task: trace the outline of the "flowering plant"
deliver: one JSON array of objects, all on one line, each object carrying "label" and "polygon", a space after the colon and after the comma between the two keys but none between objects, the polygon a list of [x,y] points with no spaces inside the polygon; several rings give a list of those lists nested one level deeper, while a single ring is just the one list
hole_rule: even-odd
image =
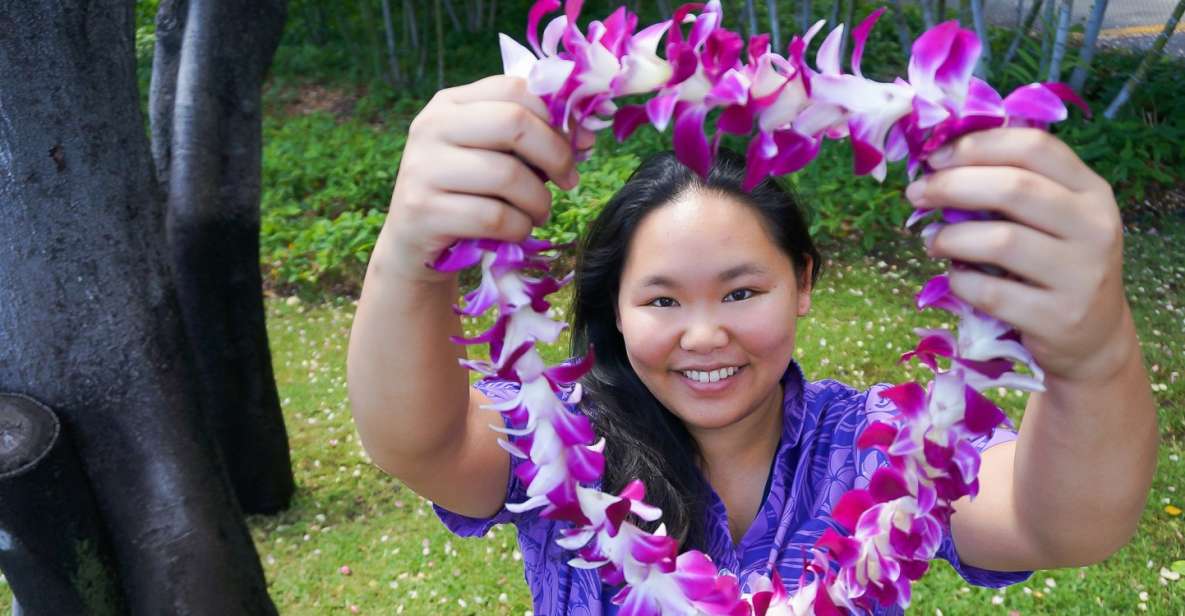
[{"label": "flowering plant", "polygon": [[[613,599],[623,615],[674,614],[830,614],[909,604],[911,582],[923,576],[951,517],[953,501],[978,492],[979,453],[971,443],[1007,420],[1003,412],[980,392],[995,386],[1042,391],[1043,374],[1012,327],[970,306],[952,293],[946,275],[931,279],[917,296],[917,307],[947,310],[960,318],[958,331],[918,329],[919,343],[901,361],[917,360],[934,371],[930,384],[904,383],[882,393],[899,411],[891,422],[871,422],[860,435],[857,446],[881,451],[888,463],[875,471],[867,488],[848,491],[831,512],[835,524],[816,541],[795,591],[789,593],[775,571],[743,581],[719,572],[708,556],[696,551],[682,552],[661,526],[648,533],[629,520],[659,521],[663,512],[645,502],[645,485],[636,480],[614,495],[596,489],[604,468],[604,439],[598,440],[587,417],[574,411],[582,396],[578,379],[592,367],[592,356],[549,368],[534,347],[555,342],[565,326],[548,318],[548,296],[572,279],[548,276],[550,243],[532,239],[519,243],[466,239],[451,246],[431,265],[442,272],[481,265],[482,281],[455,310],[472,317],[497,306],[498,318],[490,330],[456,344],[489,344],[491,360],[462,362],[481,374],[520,383],[517,397],[487,407],[504,415],[502,447],[521,460],[514,472],[527,488],[525,502],[506,504],[508,509],[572,523],[557,543],[574,553],[570,566],[595,569],[606,583],[623,587]],[[569,0],[537,36],[543,17],[561,8],[560,0],[536,0],[528,15],[527,47],[502,34],[500,38],[505,72],[525,79],[530,91],[546,103],[553,124],[574,135],[576,126],[591,130],[611,129],[622,140],[647,121],[660,131],[673,124],[675,154],[690,168],[706,176],[722,134],[749,136],[745,188],[749,190],[769,175],[789,174],[810,163],[825,140],[850,139],[856,174],[884,179],[888,162],[905,159],[910,176],[926,171],[929,154],[964,133],[1001,126],[1046,126],[1067,116],[1064,100],[1086,108],[1071,90],[1060,84],[1030,84],[1003,97],[972,73],[982,48],[975,34],[949,21],[926,31],[913,45],[907,78],[884,83],[863,77],[860,66],[867,35],[885,9],[876,10],[852,30],[851,72],[844,72],[840,52],[844,26],[838,26],[822,41],[812,67],[804,55],[823,21],[789,43],[785,57],[772,49],[765,34],[747,40],[723,27],[720,0],[683,5],[666,21],[637,30],[638,17],[622,7],[581,31],[577,23],[583,2]],[[929,237],[942,226],[981,215],[946,208],[921,231]],[[651,93],[645,104],[618,106],[617,98]],[[919,209],[907,223],[913,225],[930,213]],[[708,113],[718,109],[714,127],[708,128]],[[658,44],[666,37],[665,57],[658,55]]]}]

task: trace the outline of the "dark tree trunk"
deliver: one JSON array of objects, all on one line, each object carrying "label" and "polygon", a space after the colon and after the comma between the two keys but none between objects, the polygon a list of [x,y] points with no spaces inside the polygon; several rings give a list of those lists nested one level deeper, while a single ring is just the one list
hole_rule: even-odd
[{"label": "dark tree trunk", "polygon": [[72,614],[99,616],[117,616],[125,611],[118,584],[116,565],[106,533],[101,524],[93,494],[73,445],[53,412],[33,399],[20,395],[0,394],[0,566],[23,612],[29,616]]},{"label": "dark tree trunk", "polygon": [[213,0],[165,0],[157,23],[183,23],[182,33],[167,45],[159,42],[156,62],[165,67],[155,74],[172,76],[171,88],[154,83],[152,106],[154,149],[158,175],[167,190],[167,234],[178,297],[200,375],[203,405],[241,507],[247,513],[272,513],[287,507],[294,489],[288,443],[275,384],[266,331],[259,260],[261,149],[261,116],[260,85],[278,43],[284,20],[284,0],[250,3],[224,3]]},{"label": "dark tree trunk", "polygon": [[26,0],[6,3],[0,39],[0,295],[0,390],[20,392],[38,399],[58,413],[77,447],[118,564],[118,574],[130,614],[152,616],[163,614],[275,614],[257,555],[199,408],[200,396],[168,263],[161,193],[155,182],[136,83],[132,0]]}]

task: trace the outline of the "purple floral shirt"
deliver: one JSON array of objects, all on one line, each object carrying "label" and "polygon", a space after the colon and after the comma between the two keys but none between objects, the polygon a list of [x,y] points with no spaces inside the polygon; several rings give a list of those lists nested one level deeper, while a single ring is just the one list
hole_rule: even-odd
[{"label": "purple floral shirt", "polygon": [[[736,574],[742,582],[755,570],[767,574],[769,562],[775,563],[789,591],[797,587],[805,554],[826,528],[835,524],[830,515],[831,508],[848,489],[866,487],[873,471],[885,462],[882,454],[875,451],[856,452],[855,442],[864,425],[889,414],[893,406],[879,394],[890,385],[878,384],[863,393],[834,380],[807,382],[798,363],[792,360],[781,381],[784,387],[784,419],[781,437],[763,505],[738,546],[734,545],[729,532],[725,505],[711,489],[706,553],[723,569]],[[554,543],[568,523],[542,519],[533,511],[516,515],[504,509],[488,519],[469,518],[434,505],[437,514],[449,530],[462,537],[483,536],[495,524],[512,523],[516,526],[527,581],[533,598],[534,613],[541,616],[617,614],[617,609],[609,600],[619,589],[602,585],[595,571],[576,569],[565,564],[571,555]],[[942,541],[937,555],[948,561],[967,582],[975,586],[1000,587],[1024,581],[1032,572],[998,572],[976,568],[961,562],[949,531]],[[494,402],[514,397],[518,385],[510,381],[480,382],[475,386]],[[505,502],[525,501],[525,485],[510,472]],[[1000,429],[990,438],[974,443],[979,450],[1017,438],[1014,432]],[[876,614],[901,614],[900,608],[879,609]]]}]

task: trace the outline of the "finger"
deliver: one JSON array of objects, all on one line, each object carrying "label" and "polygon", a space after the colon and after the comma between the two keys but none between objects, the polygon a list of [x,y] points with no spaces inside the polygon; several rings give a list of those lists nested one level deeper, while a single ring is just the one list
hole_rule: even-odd
[{"label": "finger", "polygon": [[539,97],[529,92],[526,81],[520,78],[503,75],[496,75],[471,83],[442,91],[448,100],[458,104],[465,104],[486,101],[498,101],[516,103],[524,106],[544,122],[550,124],[550,114],[547,107]]},{"label": "finger", "polygon": [[509,154],[478,148],[455,147],[439,158],[448,161],[449,168],[471,170],[463,173],[453,173],[443,170],[428,181],[441,192],[453,192],[487,196],[502,200],[520,210],[538,225],[542,226],[549,219],[551,203],[551,193],[537,176],[520,160]]},{"label": "finger", "polygon": [[1075,237],[1080,235],[1082,218],[1076,205],[1079,201],[1072,192],[1048,178],[1026,169],[1002,166],[965,166],[937,171],[914,182],[906,189],[906,197],[918,208],[925,209],[949,207],[958,209],[996,212],[1010,219],[1036,228],[1056,237]]},{"label": "finger", "polygon": [[1001,221],[970,221],[945,226],[934,236],[927,252],[933,256],[974,263],[995,265],[1031,283],[1050,290],[1063,281],[1064,276],[1059,273],[1071,269],[1071,264],[1060,263],[1070,251],[1064,242],[1035,229],[1011,222]]},{"label": "finger", "polygon": [[531,219],[520,210],[501,200],[483,196],[459,193],[442,193],[439,198],[438,212],[442,215],[428,225],[430,231],[445,237],[462,239],[471,238],[487,238],[510,242],[519,242],[528,237],[533,227]]},{"label": "finger", "polygon": [[1097,188],[1105,182],[1080,160],[1078,156],[1063,142],[1044,131],[1032,128],[999,128],[968,134],[930,155],[927,161],[934,170],[964,165],[1011,166],[1024,168],[1049,178],[1073,191],[1084,191]]},{"label": "finger", "polygon": [[1059,322],[1053,296],[1050,292],[1016,281],[962,268],[952,268],[949,274],[949,281],[952,292],[974,307],[1014,326],[1022,333],[1042,335],[1041,328],[1049,323]]},{"label": "finger", "polygon": [[590,149],[595,145],[596,139],[596,133],[576,123],[576,126],[572,142],[576,149],[582,151]]},{"label": "finger", "polygon": [[460,118],[442,127],[441,136],[444,140],[453,144],[470,148],[490,149],[513,153],[534,168],[541,170],[558,185],[567,189],[573,188],[577,180],[575,173],[572,148],[567,139],[520,104],[506,102],[487,101],[480,103],[472,103],[468,106],[473,108],[469,119]]}]

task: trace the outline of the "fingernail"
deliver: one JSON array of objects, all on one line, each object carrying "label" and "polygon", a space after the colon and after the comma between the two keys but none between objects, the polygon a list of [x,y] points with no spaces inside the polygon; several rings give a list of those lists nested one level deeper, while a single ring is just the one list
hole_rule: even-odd
[{"label": "fingernail", "polygon": [[571,188],[573,188],[578,185],[580,177],[578,172],[574,169],[571,169],[565,177],[566,184]]},{"label": "fingernail", "polygon": [[953,146],[948,145],[942,147],[934,152],[927,158],[931,166],[937,166],[944,165],[950,162],[953,157]]},{"label": "fingernail", "polygon": [[925,190],[927,182],[926,178],[922,178],[913,182],[907,186],[905,193],[907,199],[916,204],[920,202]]},{"label": "fingernail", "polygon": [[925,250],[928,255],[932,255],[933,251],[933,247],[934,241],[936,234],[935,232],[927,233],[923,232],[922,237],[924,244]]}]

